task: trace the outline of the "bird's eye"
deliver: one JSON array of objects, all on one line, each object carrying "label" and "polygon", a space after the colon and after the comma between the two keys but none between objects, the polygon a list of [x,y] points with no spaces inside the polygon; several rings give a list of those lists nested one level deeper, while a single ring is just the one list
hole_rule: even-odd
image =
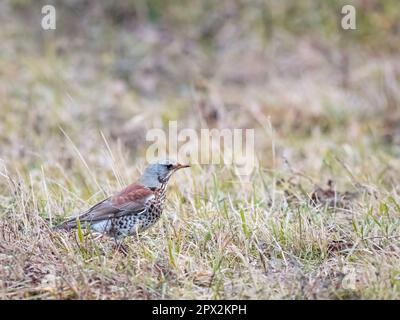
[{"label": "bird's eye", "polygon": [[173,167],[173,165],[172,164],[168,164],[167,167],[167,169],[171,170]]}]

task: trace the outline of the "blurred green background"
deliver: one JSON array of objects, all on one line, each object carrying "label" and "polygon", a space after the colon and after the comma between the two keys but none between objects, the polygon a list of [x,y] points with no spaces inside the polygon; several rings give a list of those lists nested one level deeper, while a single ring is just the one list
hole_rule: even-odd
[{"label": "blurred green background", "polygon": [[[59,128],[63,127],[73,140],[85,144],[81,137],[88,137],[88,149],[94,149],[101,130],[110,139],[121,142],[130,152],[143,154],[146,130],[152,127],[164,127],[168,120],[179,119],[182,127],[262,127],[257,112],[270,118],[280,137],[285,138],[295,133],[304,143],[315,127],[325,132],[334,131],[327,139],[342,141],[347,139],[351,125],[356,136],[369,137],[373,143],[398,142],[398,101],[400,14],[398,0],[318,1],[112,1],[54,1],[8,0],[0,3],[1,30],[0,73],[1,77],[0,104],[3,115],[0,125],[0,139],[7,147],[0,151],[4,158],[19,157],[20,152],[46,151],[48,145],[50,154],[59,147],[59,138],[65,139]],[[357,30],[343,30],[340,26],[343,4],[353,4],[357,12]],[[57,13],[57,30],[41,29],[41,7],[53,3]],[[266,155],[265,166],[270,164],[269,141],[259,141],[259,149]]]}]

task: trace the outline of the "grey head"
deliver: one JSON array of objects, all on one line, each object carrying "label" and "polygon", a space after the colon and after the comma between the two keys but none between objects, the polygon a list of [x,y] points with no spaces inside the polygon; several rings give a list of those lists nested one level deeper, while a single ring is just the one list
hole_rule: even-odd
[{"label": "grey head", "polygon": [[166,184],[173,173],[178,170],[182,168],[191,167],[188,165],[183,165],[176,162],[172,160],[167,159],[163,160],[160,160],[150,164],[147,166],[139,180],[139,183],[149,188],[160,188],[164,184]]}]

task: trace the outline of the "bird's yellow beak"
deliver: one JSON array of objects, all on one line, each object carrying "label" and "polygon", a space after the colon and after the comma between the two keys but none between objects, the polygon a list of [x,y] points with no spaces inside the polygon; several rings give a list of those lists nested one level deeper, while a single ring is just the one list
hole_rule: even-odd
[{"label": "bird's yellow beak", "polygon": [[190,165],[187,165],[177,164],[174,169],[175,171],[180,169],[190,167]]}]

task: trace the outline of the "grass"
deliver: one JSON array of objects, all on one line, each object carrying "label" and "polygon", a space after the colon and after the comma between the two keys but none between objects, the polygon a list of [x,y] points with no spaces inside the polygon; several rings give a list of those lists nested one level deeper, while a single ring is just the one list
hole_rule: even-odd
[{"label": "grass", "polygon": [[[314,17],[307,21],[307,29],[299,34],[283,24],[285,14],[294,4],[279,5],[273,32],[266,40],[261,30],[266,22],[255,20],[254,8],[230,8],[232,17],[210,26],[212,37],[203,30],[204,25],[189,24],[177,5],[171,5],[167,20],[154,2],[150,20],[137,25],[110,25],[109,21],[93,24],[92,10],[79,23],[80,33],[72,33],[60,14],[60,27],[51,35],[33,27],[34,22],[5,4],[2,18],[10,20],[0,32],[0,40],[6,44],[0,56],[0,299],[374,299],[400,299],[400,252],[399,133],[400,70],[398,48],[384,48],[376,55],[376,47],[354,36],[344,49],[340,40],[309,31],[318,30]],[[168,194],[167,208],[157,224],[139,236],[126,239],[127,257],[115,249],[114,240],[81,230],[68,232],[52,231],[53,226],[136,180],[145,166],[146,131],[154,127],[168,129],[168,120],[178,120],[179,128],[254,128],[259,166],[251,176],[239,178],[229,166],[195,165],[190,169],[179,171],[172,179]],[[363,17],[365,24],[380,19],[379,10]],[[194,14],[201,23],[201,9],[193,7]],[[363,31],[373,43],[370,29]],[[384,40],[377,31],[376,44]],[[341,64],[346,59],[350,62],[347,68]],[[332,30],[331,20],[324,30]]]}]

